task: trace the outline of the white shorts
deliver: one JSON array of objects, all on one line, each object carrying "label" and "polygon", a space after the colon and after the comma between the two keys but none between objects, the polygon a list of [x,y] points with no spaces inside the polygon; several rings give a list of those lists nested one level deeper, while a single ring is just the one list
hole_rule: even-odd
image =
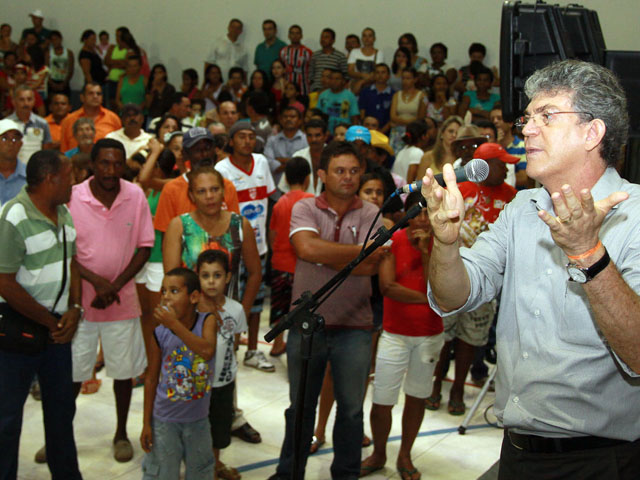
[{"label": "white shorts", "polygon": [[445,333],[445,341],[449,342],[456,338],[459,338],[468,344],[474,346],[483,346],[487,344],[490,330],[496,311],[496,300],[490,302],[482,305],[475,310],[470,312],[460,312],[449,316],[443,317],[443,322]]},{"label": "white shorts", "polygon": [[91,379],[97,355],[99,340],[102,341],[106,374],[111,378],[118,380],[124,380],[134,378],[143,373],[147,365],[146,354],[139,317],[134,319],[109,322],[90,322],[85,320],[80,322],[72,343],[72,366],[74,382],[82,382]]},{"label": "white shorts", "polygon": [[135,277],[135,284],[144,284],[149,291],[158,292],[161,290],[162,282],[164,275],[163,265],[162,262],[147,262]]},{"label": "white shorts", "polygon": [[417,337],[395,334],[383,331],[379,340],[377,353],[373,397],[373,403],[380,405],[393,405],[397,403],[401,383],[404,377],[403,390],[405,394],[418,398],[427,398],[431,392],[434,370],[444,343],[444,334]]}]

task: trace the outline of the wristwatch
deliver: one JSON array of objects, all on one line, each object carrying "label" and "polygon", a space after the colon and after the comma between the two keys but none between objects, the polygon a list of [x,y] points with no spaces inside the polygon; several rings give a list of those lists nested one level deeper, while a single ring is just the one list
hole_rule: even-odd
[{"label": "wristwatch", "polygon": [[605,252],[602,258],[588,268],[578,266],[577,264],[569,262],[566,266],[567,271],[570,277],[569,280],[574,282],[583,284],[588,282],[607,267],[610,262],[610,257],[605,248]]}]

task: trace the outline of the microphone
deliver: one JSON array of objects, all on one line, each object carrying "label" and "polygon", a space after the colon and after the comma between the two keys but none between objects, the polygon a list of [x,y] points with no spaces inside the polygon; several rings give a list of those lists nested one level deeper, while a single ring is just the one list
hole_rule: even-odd
[{"label": "microphone", "polygon": [[[454,171],[456,178],[456,183],[471,181],[477,183],[484,181],[488,177],[489,171],[489,165],[484,159],[471,159],[465,166],[454,169]],[[406,185],[398,189],[398,193],[410,193],[416,191],[420,191],[423,183],[421,179],[411,184]],[[439,185],[445,186],[442,173],[441,173],[434,176],[434,178]]]}]

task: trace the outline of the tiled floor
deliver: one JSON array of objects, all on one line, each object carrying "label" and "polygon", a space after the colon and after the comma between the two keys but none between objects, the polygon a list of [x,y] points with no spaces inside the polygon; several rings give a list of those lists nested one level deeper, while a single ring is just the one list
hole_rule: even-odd
[{"label": "tiled floor", "polygon": [[[446,411],[446,402],[439,412],[427,412],[413,450],[414,465],[422,472],[422,479],[476,479],[497,460],[503,432],[486,424],[483,414],[494,398],[494,393],[488,393],[473,419],[466,435],[459,435],[458,427],[464,418],[450,416]],[[262,435],[263,442],[255,446],[234,438],[230,447],[223,451],[222,461],[240,469],[244,479],[265,479],[274,472],[284,431],[283,412],[288,403],[288,383],[286,377],[286,355],[275,360],[277,371],[273,373],[263,373],[240,365],[238,380],[240,405],[249,421]],[[99,392],[93,395],[79,395],[75,420],[75,431],[80,467],[85,480],[140,479],[143,453],[138,440],[142,424],[143,390],[139,388],[134,390],[128,425],[135,455],[131,463],[119,464],[112,458],[111,441],[115,427],[115,410],[111,381],[100,374],[103,384]],[[50,478],[47,466],[35,464],[33,460],[34,454],[43,444],[42,414],[40,404],[29,397],[25,407],[20,450],[19,479],[36,480]],[[387,468],[368,476],[373,480],[401,478],[395,470],[395,456],[398,452],[402,403],[393,409],[393,425],[387,453]],[[309,459],[305,477],[310,480],[330,478],[329,468],[332,458],[331,445],[328,441],[320,451]],[[480,390],[469,385],[466,389],[465,402],[470,408]],[[371,403],[371,388],[365,402],[365,431],[371,434],[368,419]],[[444,385],[443,399],[448,399],[449,382]],[[363,459],[372,451],[372,447],[363,448]],[[262,344],[261,349],[268,353],[269,347]],[[240,347],[240,360],[244,355],[244,347]],[[328,425],[333,426],[333,413]],[[489,410],[488,419],[494,419]]]}]

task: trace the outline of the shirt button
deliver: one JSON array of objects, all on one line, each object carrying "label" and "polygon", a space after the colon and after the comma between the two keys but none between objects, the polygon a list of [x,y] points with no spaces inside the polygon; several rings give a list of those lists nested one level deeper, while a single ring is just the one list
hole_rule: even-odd
[{"label": "shirt button", "polygon": [[516,404],[519,402],[519,398],[517,396],[513,398],[513,403],[517,403]]},{"label": "shirt button", "polygon": [[540,314],[540,310],[538,309],[537,308],[534,312],[535,316],[539,316]]},{"label": "shirt button", "polygon": [[552,269],[548,268],[546,273],[549,275],[552,275]]},{"label": "shirt button", "polygon": [[523,356],[524,359],[527,359],[529,356],[527,352],[524,352],[522,356]]}]

